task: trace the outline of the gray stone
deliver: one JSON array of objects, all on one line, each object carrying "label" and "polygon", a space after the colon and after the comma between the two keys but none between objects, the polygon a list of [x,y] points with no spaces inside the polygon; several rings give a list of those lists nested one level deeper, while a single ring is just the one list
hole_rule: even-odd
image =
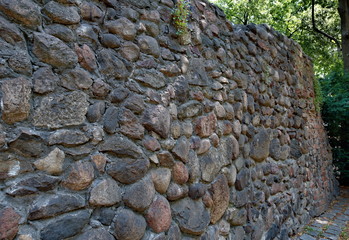
[{"label": "gray stone", "polygon": [[157,106],[152,106],[146,109],[143,115],[142,123],[147,130],[156,132],[158,134],[163,138],[167,138],[169,134],[171,120],[169,112],[166,108],[161,105],[155,105]]},{"label": "gray stone", "polygon": [[111,240],[115,240],[115,238],[106,230],[102,228],[99,228],[95,229],[91,229],[85,232],[76,238],[76,240]]},{"label": "gray stone", "polygon": [[77,56],[73,50],[71,49],[59,39],[50,35],[42,33],[34,33],[34,41],[33,52],[40,60],[53,66],[57,68],[73,68],[77,64],[78,60]]},{"label": "gray stone", "polygon": [[3,39],[7,42],[13,45],[17,44],[17,43],[21,44],[24,42],[24,38],[21,32],[18,27],[14,24],[9,22],[9,21],[2,17],[0,17],[0,26],[1,38]]},{"label": "gray stone", "polygon": [[130,92],[129,90],[123,87],[119,87],[115,89],[110,93],[110,101],[113,103],[119,103],[125,100],[128,96]]},{"label": "gray stone", "polygon": [[92,87],[92,91],[94,96],[101,98],[105,98],[109,93],[111,90],[111,86],[102,80],[100,79],[96,79],[93,84]]},{"label": "gray stone", "polygon": [[37,193],[40,191],[47,191],[51,190],[55,188],[59,181],[58,177],[49,176],[41,173],[34,175],[28,175],[21,179],[17,179],[10,183],[8,183],[9,187],[6,189],[6,193],[12,196],[22,196]]},{"label": "gray stone", "polygon": [[80,16],[75,7],[67,6],[58,3],[54,1],[51,1],[46,4],[42,10],[42,12],[52,19],[54,22],[62,24],[76,24],[80,22]]},{"label": "gray stone", "polygon": [[250,177],[250,175],[249,170],[244,168],[239,171],[236,178],[235,186],[238,191],[242,190],[249,185]]},{"label": "gray stone", "polygon": [[139,180],[145,176],[150,165],[150,164],[149,160],[142,158],[132,159],[128,158],[124,158],[122,159],[113,159],[113,162],[109,163],[107,167],[107,173],[112,177],[118,181],[122,183],[129,184],[133,183]]},{"label": "gray stone", "polygon": [[80,7],[81,17],[86,20],[91,21],[97,22],[101,20],[101,19],[104,15],[104,12],[98,7],[94,4],[86,2],[82,2],[82,4],[78,7]]},{"label": "gray stone", "polygon": [[212,182],[212,183],[208,190],[210,193],[212,197],[213,203],[210,214],[211,216],[211,223],[214,224],[222,217],[226,210],[229,204],[230,195],[229,189],[228,182],[225,176],[221,174]]},{"label": "gray stone", "polygon": [[193,100],[191,100],[180,106],[179,105],[178,112],[178,117],[182,119],[185,118],[190,118],[195,117],[201,114],[202,114],[202,104],[197,101]]},{"label": "gray stone", "polygon": [[119,110],[118,108],[114,106],[110,106],[106,111],[104,115],[104,121],[103,126],[105,131],[108,133],[112,134],[116,132],[119,127],[118,119],[119,115]]},{"label": "gray stone", "polygon": [[212,182],[217,174],[223,166],[228,164],[229,163],[225,161],[228,160],[224,158],[220,151],[214,148],[211,148],[211,150],[200,158],[200,162],[201,176],[203,180],[208,182]]},{"label": "gray stone", "polygon": [[29,27],[34,28],[41,25],[41,18],[40,9],[38,5],[34,2],[30,0],[19,0],[15,2],[11,0],[1,0],[0,3],[0,10],[8,16],[25,25]]},{"label": "gray stone", "polygon": [[119,79],[126,78],[129,74],[123,62],[109,49],[103,49],[97,53],[97,59],[100,67],[100,71],[106,78],[110,78],[115,79],[113,78]]},{"label": "gray stone", "polygon": [[186,162],[188,161],[189,152],[190,148],[190,145],[188,140],[186,137],[182,136],[182,137],[178,139],[176,144],[172,151],[176,157],[178,157],[181,161]]},{"label": "gray stone", "polygon": [[121,46],[121,42],[119,38],[116,35],[112,34],[102,34],[101,37],[101,42],[105,47],[112,48],[117,48]]},{"label": "gray stone", "polygon": [[62,144],[60,145],[67,146],[73,146],[83,144],[89,141],[89,138],[82,132],[78,130],[74,130],[62,129],[63,130],[58,130],[51,134],[48,140],[49,145]]},{"label": "gray stone", "polygon": [[105,103],[102,101],[98,102],[97,102],[90,106],[88,109],[86,116],[89,122],[94,123],[94,122],[98,122],[102,117],[105,111]]},{"label": "gray stone", "polygon": [[29,76],[32,74],[32,65],[30,59],[30,57],[27,51],[16,51],[16,53],[9,58],[8,63],[9,67],[17,73]]},{"label": "gray stone", "polygon": [[210,217],[209,213],[205,208],[201,201],[196,201],[186,198],[172,204],[172,209],[173,215],[176,220],[179,224],[180,229],[184,232],[195,235],[199,235],[203,233],[210,222]]},{"label": "gray stone", "polygon": [[180,199],[186,196],[187,196],[189,190],[187,186],[186,185],[182,185],[182,186],[175,183],[171,183],[168,188],[166,193],[167,197],[168,200],[173,201]]},{"label": "gray stone", "polygon": [[189,70],[189,83],[190,85],[201,86],[206,86],[209,84],[209,80],[205,70],[204,67],[204,59],[198,58],[192,58],[190,59]]},{"label": "gray stone", "polygon": [[89,105],[87,101],[87,96],[83,92],[77,91],[73,91],[75,92],[61,94],[43,98],[39,107],[35,111],[33,118],[34,125],[38,127],[57,128],[68,126],[80,125],[85,121],[85,117]]},{"label": "gray stone", "polygon": [[129,61],[133,62],[139,59],[140,55],[140,51],[139,47],[135,44],[131,42],[127,42],[125,43],[124,43],[120,50],[120,52],[121,56]]},{"label": "gray stone", "polygon": [[45,32],[65,42],[71,42],[76,40],[76,38],[75,34],[69,27],[59,24],[53,24],[45,27]]},{"label": "gray stone", "polygon": [[238,209],[233,207],[232,208],[228,208],[226,214],[226,218],[229,223],[234,226],[240,226],[246,224],[247,220],[247,212],[245,208]]},{"label": "gray stone", "polygon": [[3,82],[1,88],[3,96],[2,97],[2,118],[6,123],[11,124],[16,123],[14,122],[22,121],[28,118],[30,110],[31,88],[31,83],[26,79],[22,77],[7,80]]},{"label": "gray stone", "polygon": [[76,212],[68,214],[67,214],[51,222],[40,231],[41,239],[44,240],[59,240],[71,237],[79,233],[89,221],[90,214],[88,210],[84,210]]},{"label": "gray stone", "polygon": [[280,143],[279,139],[273,139],[270,144],[270,156],[276,160],[285,160],[288,158],[290,151],[290,147],[287,145],[281,146]]},{"label": "gray stone", "polygon": [[110,33],[117,34],[124,38],[126,40],[132,40],[135,38],[137,31],[135,25],[129,20],[126,18],[122,17],[116,20],[112,20],[105,23],[105,24],[107,28]]},{"label": "gray stone", "polygon": [[114,136],[107,138],[105,142],[101,145],[100,146],[99,150],[102,152],[109,152],[121,157],[130,157],[135,159],[142,158],[143,156],[143,151],[135,144],[131,141],[124,137],[119,137],[114,135]]},{"label": "gray stone", "polygon": [[143,236],[145,232],[146,226],[147,225],[145,219],[140,215],[136,214],[132,211],[127,209],[121,208],[119,208],[116,213],[115,218],[114,230],[114,234],[117,239],[130,240],[140,240]]},{"label": "gray stone", "polygon": [[258,162],[264,161],[269,155],[269,151],[270,141],[269,135],[266,130],[262,129],[261,131],[254,136],[252,143],[251,149],[251,153],[250,154],[253,159]]},{"label": "gray stone", "polygon": [[204,196],[207,189],[207,186],[201,183],[195,183],[191,185],[190,185],[188,194],[191,199],[195,200],[200,198]]},{"label": "gray stone", "polygon": [[163,151],[159,153],[158,152],[157,156],[160,163],[160,166],[171,168],[174,166],[175,162],[173,157],[171,153],[167,151]]},{"label": "gray stone", "polygon": [[119,115],[120,132],[125,135],[133,139],[142,139],[144,135],[144,127],[140,124],[138,119],[130,110],[126,109],[122,109]]},{"label": "gray stone", "polygon": [[167,190],[171,180],[171,170],[166,168],[156,168],[158,169],[154,169],[151,171],[151,175],[153,182],[154,186],[157,192],[161,193],[162,194],[166,193]]},{"label": "gray stone", "polygon": [[55,148],[54,150],[49,153],[46,157],[35,161],[34,164],[37,169],[45,171],[49,173],[50,174],[57,175],[62,173],[63,169],[63,165],[65,157],[65,153],[58,148]]},{"label": "gray stone", "polygon": [[55,88],[59,80],[59,79],[53,72],[51,67],[42,67],[35,71],[33,75],[34,85],[34,92],[38,93],[43,94],[54,91]]},{"label": "gray stone", "polygon": [[139,48],[140,48],[141,52],[151,55],[152,55],[157,58],[158,57],[160,56],[160,49],[158,43],[155,38],[148,36],[142,36],[137,39]]},{"label": "gray stone", "polygon": [[129,109],[135,113],[138,114],[142,113],[145,107],[144,104],[143,96],[142,95],[132,94],[126,99],[125,103],[125,107]]},{"label": "gray stone", "polygon": [[91,189],[89,201],[90,204],[96,206],[111,206],[121,201],[121,189],[118,185],[117,182],[112,179],[108,178],[99,182]]},{"label": "gray stone", "polygon": [[70,90],[78,90],[80,89],[85,90],[90,88],[93,82],[90,75],[87,71],[80,69],[72,69],[74,70],[70,70],[61,76],[61,85],[66,88]]},{"label": "gray stone", "polygon": [[127,206],[137,211],[143,211],[147,209],[152,202],[154,198],[155,194],[155,189],[152,180],[149,178],[145,178],[138,182],[133,184],[126,188],[125,193],[123,196],[123,200]]},{"label": "gray stone", "polygon": [[159,89],[165,86],[166,82],[165,76],[160,72],[157,71],[153,69],[147,70],[149,69],[144,69],[140,70],[135,70],[134,73],[134,79],[146,86],[151,87],[157,89]]},{"label": "gray stone", "polygon": [[83,208],[86,204],[85,199],[79,195],[57,194],[59,195],[42,196],[37,199],[31,207],[29,211],[28,218],[30,220],[35,220],[52,217],[58,215],[78,209]]}]

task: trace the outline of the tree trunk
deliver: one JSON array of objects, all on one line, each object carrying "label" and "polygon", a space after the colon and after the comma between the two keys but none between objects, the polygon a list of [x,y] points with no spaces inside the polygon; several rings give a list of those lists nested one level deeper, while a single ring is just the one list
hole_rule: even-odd
[{"label": "tree trunk", "polygon": [[339,0],[339,5],[338,9],[341,21],[341,26],[342,46],[342,52],[343,58],[344,68],[348,73],[349,71],[349,0]]}]

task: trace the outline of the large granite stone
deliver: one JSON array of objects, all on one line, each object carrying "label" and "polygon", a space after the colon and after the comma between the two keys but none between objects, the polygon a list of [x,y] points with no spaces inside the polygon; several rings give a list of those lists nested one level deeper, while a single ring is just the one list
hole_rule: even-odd
[{"label": "large granite stone", "polygon": [[35,220],[52,217],[60,214],[72,211],[78,209],[82,208],[86,205],[86,201],[82,196],[78,195],[60,194],[55,195],[45,196],[39,197],[34,203],[31,207],[29,211],[28,218],[30,220]]},{"label": "large granite stone", "polygon": [[102,228],[94,228],[85,232],[76,238],[76,240],[111,240],[115,240],[115,238],[106,230]]},{"label": "large granite stone", "polygon": [[183,136],[184,137],[182,137],[178,139],[176,144],[172,151],[176,157],[178,157],[181,161],[186,162],[188,161],[190,146],[189,142],[187,138]]},{"label": "large granite stone", "polygon": [[147,70],[149,69],[144,69],[140,70],[136,69],[134,73],[135,77],[133,78],[142,84],[146,86],[151,87],[157,89],[159,89],[165,86],[166,82],[166,78],[165,77],[162,73],[157,71],[153,69]]},{"label": "large granite stone", "polygon": [[44,93],[52,92],[55,88],[58,82],[59,82],[59,78],[54,74],[51,67],[42,67],[35,71],[33,75],[34,83],[34,92],[41,94],[46,94]]},{"label": "large granite stone", "polygon": [[40,231],[41,239],[44,240],[59,240],[68,238],[73,236],[79,233],[89,221],[90,213],[88,210],[84,210],[76,212],[68,214],[67,214],[51,222],[47,225]]},{"label": "large granite stone", "polygon": [[54,1],[51,1],[46,4],[42,10],[43,13],[45,14],[55,22],[57,23],[64,24],[76,24],[80,22],[80,16],[76,8],[71,6],[63,5]]},{"label": "large granite stone", "polygon": [[171,212],[170,205],[166,198],[162,196],[157,196],[152,203],[149,208],[146,215],[146,220],[147,222],[149,227],[153,229],[156,233],[167,231],[170,227],[172,219],[171,216]]},{"label": "large granite stone", "polygon": [[87,112],[89,104],[87,101],[87,96],[83,92],[77,91],[73,91],[75,92],[66,93],[43,98],[39,107],[35,111],[33,118],[34,125],[38,127],[57,128],[82,124],[85,120],[85,116]]},{"label": "large granite stone", "polygon": [[31,89],[31,85],[29,81],[22,77],[10,79],[3,82],[1,88],[3,96],[2,97],[2,118],[7,124],[12,124],[16,122],[25,120],[29,116],[30,110]]},{"label": "large granite stone", "polygon": [[18,232],[19,228],[19,222],[21,217],[13,208],[9,207],[5,207],[0,210],[0,239],[9,240],[10,240],[14,239]]},{"label": "large granite stone", "polygon": [[147,225],[145,219],[140,215],[136,214],[132,211],[127,209],[122,208],[118,208],[114,220],[115,220],[114,227],[114,234],[117,239],[128,240],[140,240],[143,236],[145,232],[146,226]]},{"label": "large granite stone", "polygon": [[29,0],[20,0],[16,1],[8,0],[1,0],[0,3],[0,9],[3,13],[28,27],[34,28],[41,25],[41,15],[39,6],[33,1]]},{"label": "large granite stone", "polygon": [[107,78],[114,78],[119,79],[126,78],[129,74],[123,62],[109,49],[103,49],[97,53],[97,59],[99,64],[100,72]]},{"label": "large granite stone", "polygon": [[74,51],[59,39],[50,35],[43,33],[34,33],[34,41],[33,52],[40,60],[57,68],[73,68],[77,64],[78,60],[77,56]]},{"label": "large granite stone", "polygon": [[85,189],[91,184],[94,178],[94,170],[93,165],[89,162],[83,162],[79,161],[81,162],[76,162],[72,164],[65,179],[63,180],[62,185],[70,189],[77,191]]},{"label": "large granite stone", "polygon": [[201,137],[208,137],[214,133],[216,129],[217,125],[217,119],[215,114],[213,113],[211,113],[206,116],[199,117],[195,122],[195,133]]},{"label": "large granite stone", "polygon": [[129,158],[116,159],[114,158],[112,162],[107,166],[107,173],[116,180],[122,183],[126,184],[130,184],[135,182],[139,180],[144,177],[147,171],[150,166],[150,163],[148,159],[142,158],[133,159]]},{"label": "large granite stone", "polygon": [[50,174],[57,175],[62,173],[63,169],[63,165],[65,157],[65,153],[61,150],[58,148],[56,148],[50,152],[47,156],[41,159],[36,160],[34,163],[35,167],[40,170],[48,172]]},{"label": "large granite stone", "polygon": [[141,148],[131,141],[125,137],[112,136],[112,137],[107,138],[104,143],[100,146],[99,150],[102,152],[108,152],[120,157],[128,157],[136,159],[144,157],[143,156],[143,152]]},{"label": "large granite stone", "polygon": [[124,38],[126,40],[133,40],[135,37],[137,33],[137,30],[135,24],[131,22],[131,21],[124,17],[121,17],[120,19],[114,20],[109,21],[105,24],[107,28],[110,33],[117,34]]},{"label": "large granite stone", "polygon": [[211,185],[209,189],[208,189],[212,197],[213,203],[213,205],[211,209],[211,223],[214,224],[219,220],[220,220],[223,215],[225,212],[229,204],[230,194],[228,183],[228,182],[225,176],[221,174],[214,181]]},{"label": "large granite stone", "polygon": [[121,190],[117,183],[117,182],[112,179],[108,178],[103,180],[99,182],[91,189],[89,201],[90,204],[96,206],[110,206],[115,204],[121,201]]},{"label": "large granite stone", "polygon": [[1,38],[3,39],[7,42],[13,45],[17,44],[18,43],[22,44],[24,42],[24,38],[21,32],[18,27],[14,24],[9,22],[9,21],[2,17],[0,17],[0,26]]},{"label": "large granite stone", "polygon": [[163,138],[167,138],[170,130],[171,117],[169,112],[166,108],[161,105],[155,105],[157,106],[152,106],[148,108],[144,111],[142,122],[144,126],[147,130],[156,132],[158,134]]},{"label": "large granite stone", "polygon": [[90,88],[93,82],[92,78],[88,72],[82,69],[76,68],[78,69],[69,70],[61,76],[61,85],[66,88],[70,90],[85,90]]},{"label": "large granite stone", "polygon": [[151,203],[152,203],[155,193],[155,189],[152,181],[150,178],[146,178],[142,180],[133,184],[126,188],[125,193],[123,196],[123,200],[127,206],[137,211],[143,211],[148,208]]},{"label": "large granite stone", "polygon": [[204,204],[200,201],[195,201],[189,198],[185,198],[172,204],[172,209],[173,215],[176,220],[179,224],[179,226],[183,232],[195,235],[199,235],[203,233],[210,222],[210,216],[209,212],[205,209]]},{"label": "large granite stone", "polygon": [[269,155],[269,151],[270,141],[269,135],[266,130],[262,129],[260,132],[255,135],[252,142],[251,151],[250,155],[255,161],[260,162],[264,161]]},{"label": "large granite stone", "polygon": [[86,134],[79,130],[74,130],[62,129],[56,131],[52,134],[49,137],[48,141],[49,145],[61,144],[61,145],[69,147],[70,146],[74,146],[83,144],[89,141],[89,139],[86,135]]}]

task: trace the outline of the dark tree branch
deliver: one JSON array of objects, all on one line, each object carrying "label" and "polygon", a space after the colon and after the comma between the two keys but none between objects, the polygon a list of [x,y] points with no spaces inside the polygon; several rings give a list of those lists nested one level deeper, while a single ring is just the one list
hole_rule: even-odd
[{"label": "dark tree branch", "polygon": [[316,27],[315,18],[315,0],[312,0],[312,26],[314,31],[321,34],[326,37],[332,41],[334,41],[335,42],[337,46],[337,49],[340,53],[341,49],[340,44],[339,40],[338,40],[334,37],[320,30]]}]

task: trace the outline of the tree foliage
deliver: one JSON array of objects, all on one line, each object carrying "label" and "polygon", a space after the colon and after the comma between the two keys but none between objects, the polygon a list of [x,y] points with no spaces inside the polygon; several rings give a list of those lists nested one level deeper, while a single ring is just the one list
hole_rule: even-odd
[{"label": "tree foliage", "polygon": [[[311,12],[311,0],[219,0],[210,0],[223,9],[229,19],[235,24],[245,24],[254,23],[258,24],[265,23],[271,26],[278,31],[298,42],[302,47],[305,53],[313,59],[316,74],[322,76],[331,72],[341,61],[341,54],[335,43],[322,35],[314,31],[312,23]],[[317,28],[338,39],[340,38],[340,19],[337,10],[338,5],[337,1],[329,0],[315,0],[315,17]]]}]

